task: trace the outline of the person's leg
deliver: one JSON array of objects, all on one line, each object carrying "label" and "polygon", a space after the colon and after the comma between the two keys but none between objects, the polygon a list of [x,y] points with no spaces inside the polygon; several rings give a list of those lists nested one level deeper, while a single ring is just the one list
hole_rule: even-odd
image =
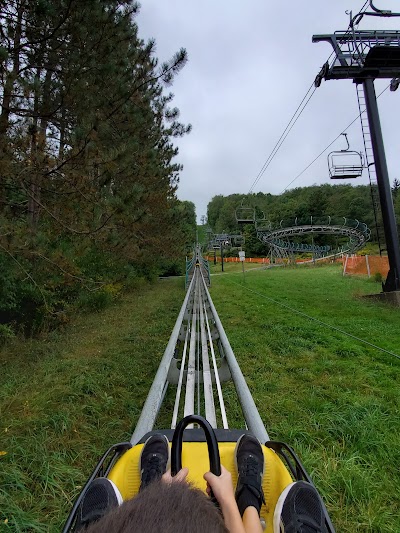
[{"label": "person's leg", "polygon": [[259,513],[255,507],[250,506],[245,509],[242,517],[243,525],[245,529],[246,533],[262,533],[263,531],[262,525],[261,525]]},{"label": "person's leg", "polygon": [[260,520],[260,511],[262,503],[265,503],[262,485],[262,481],[264,473],[264,457],[261,445],[257,439],[251,435],[242,435],[238,440],[235,451],[235,460],[238,473],[238,481],[235,494],[238,507],[243,520],[243,524],[247,533],[258,533],[262,531]]},{"label": "person's leg", "polygon": [[141,479],[140,492],[152,482],[160,480],[167,470],[170,457],[170,451],[168,438],[162,434],[155,434],[148,438],[145,443],[141,453],[139,464]]}]

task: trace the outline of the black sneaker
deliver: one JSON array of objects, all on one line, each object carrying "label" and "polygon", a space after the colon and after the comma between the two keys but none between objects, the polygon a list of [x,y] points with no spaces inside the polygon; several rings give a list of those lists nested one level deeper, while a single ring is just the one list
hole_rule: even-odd
[{"label": "black sneaker", "polygon": [[245,434],[238,439],[235,450],[235,462],[238,475],[238,479],[235,496],[242,517],[245,510],[248,506],[254,506],[260,514],[261,505],[265,502],[262,486],[262,481],[264,473],[264,455],[259,441],[253,436]]},{"label": "black sneaker", "polygon": [[327,533],[322,505],[317,491],[314,486],[307,482],[303,481],[298,481],[288,485],[279,498],[274,512],[273,529],[273,533]]},{"label": "black sneaker", "polygon": [[112,509],[117,507],[123,503],[123,500],[121,494],[115,484],[109,479],[100,477],[93,480],[87,489],[84,495],[78,510],[78,515],[74,531],[80,531],[86,529],[87,526],[100,519]]},{"label": "black sneaker", "polygon": [[139,463],[140,467],[141,482],[140,491],[147,487],[151,483],[161,479],[162,475],[166,472],[168,466],[170,454],[169,442],[167,437],[161,434],[157,434],[149,437],[146,441],[142,450]]}]

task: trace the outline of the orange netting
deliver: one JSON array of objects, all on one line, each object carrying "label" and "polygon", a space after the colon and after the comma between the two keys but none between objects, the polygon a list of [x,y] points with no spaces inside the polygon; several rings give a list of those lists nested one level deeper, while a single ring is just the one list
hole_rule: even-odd
[{"label": "orange netting", "polygon": [[[254,263],[269,264],[270,262],[269,258],[254,258],[248,257],[250,258],[245,258],[244,262],[247,263]],[[239,257],[224,257],[224,262],[240,262],[240,261]],[[214,256],[205,256],[205,259],[209,261],[214,261]],[[218,256],[216,258],[217,262],[221,262],[221,258],[222,257]]]},{"label": "orange netting", "polygon": [[379,273],[384,277],[388,275],[389,267],[388,256],[372,256],[368,255],[364,256],[353,256],[346,256],[343,258],[344,274],[364,275],[368,275],[370,276]]},{"label": "orange netting", "polygon": [[[370,256],[372,255],[360,256],[352,255],[352,256],[336,257],[335,259],[343,262],[344,270],[344,274],[355,275],[367,275],[371,276],[379,272],[383,277],[387,276],[389,269],[388,256]],[[271,263],[269,258],[245,257],[245,263],[254,263],[267,264]],[[240,262],[239,257],[224,257],[224,262]],[[214,256],[205,256],[205,259],[211,262],[214,262]],[[282,260],[276,260],[276,263],[287,263],[287,260],[280,259]],[[331,258],[326,258],[325,261],[331,263],[335,260]],[[303,259],[297,259],[296,263],[302,263],[306,261]],[[216,260],[219,264],[221,261],[221,257],[217,255]]]}]

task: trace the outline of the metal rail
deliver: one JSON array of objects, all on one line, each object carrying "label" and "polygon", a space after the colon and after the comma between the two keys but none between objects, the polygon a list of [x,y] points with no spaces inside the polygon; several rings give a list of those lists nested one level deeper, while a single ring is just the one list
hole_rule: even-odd
[{"label": "metal rail", "polygon": [[232,379],[242,408],[245,424],[261,442],[265,443],[269,438],[243,375],[238,364],[208,290],[200,250],[196,249],[196,259],[192,263],[191,281],[173,331],[131,439],[132,444],[139,442],[144,435],[155,428],[155,424],[165,396],[172,394],[172,386],[176,384],[174,406],[170,428],[175,428],[178,418],[197,412],[205,417],[214,428],[220,427],[229,429],[221,382]]}]

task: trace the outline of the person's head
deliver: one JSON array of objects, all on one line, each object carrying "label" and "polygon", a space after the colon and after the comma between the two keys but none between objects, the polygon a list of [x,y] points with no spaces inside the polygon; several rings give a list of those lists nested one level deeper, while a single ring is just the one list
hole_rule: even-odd
[{"label": "person's head", "polygon": [[88,527],[85,533],[182,533],[186,532],[197,533],[227,533],[221,513],[203,492],[190,486],[186,482],[169,484],[161,482],[155,482],[150,485],[131,500],[126,501],[118,508],[110,512],[100,520]]}]

